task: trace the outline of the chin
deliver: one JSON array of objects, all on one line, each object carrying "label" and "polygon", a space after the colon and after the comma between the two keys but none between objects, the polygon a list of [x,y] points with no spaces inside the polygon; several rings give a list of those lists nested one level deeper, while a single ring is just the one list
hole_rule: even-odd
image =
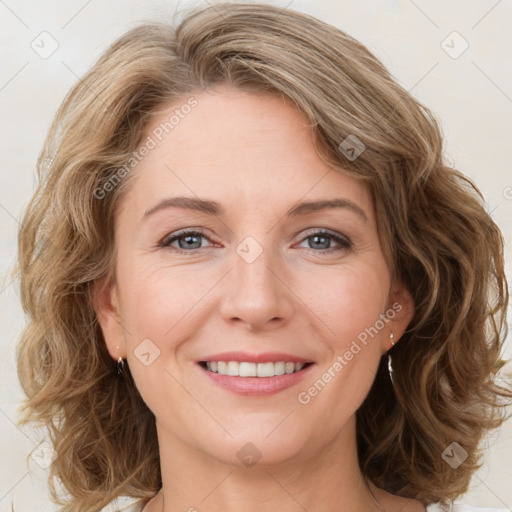
[{"label": "chin", "polygon": [[205,437],[201,439],[202,450],[213,458],[224,464],[241,468],[266,467],[296,462],[300,459],[307,458],[307,451],[304,450],[305,440],[294,429],[295,435],[290,436],[290,425],[281,432],[275,431],[269,435],[267,429],[252,429],[237,433],[232,432],[233,438],[226,434],[221,440],[212,435],[212,441],[205,446]]}]

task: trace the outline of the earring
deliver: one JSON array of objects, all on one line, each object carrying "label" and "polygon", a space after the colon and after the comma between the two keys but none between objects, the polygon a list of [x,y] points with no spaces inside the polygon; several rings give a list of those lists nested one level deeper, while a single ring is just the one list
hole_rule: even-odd
[{"label": "earring", "polygon": [[[120,356],[119,356],[115,366],[116,366],[116,370],[118,375],[120,375],[123,373],[124,367],[124,361],[122,357]],[[119,350],[119,346],[117,346],[116,349]]]},{"label": "earring", "polygon": [[118,375],[120,375],[123,373],[124,367],[124,361],[122,357],[119,357],[116,363],[116,370]]},{"label": "earring", "polygon": [[[388,353],[388,371],[392,385],[394,385],[393,378],[392,358],[389,352]],[[390,336],[390,340],[393,347],[395,343],[393,340],[394,340],[394,335],[391,331]]]}]

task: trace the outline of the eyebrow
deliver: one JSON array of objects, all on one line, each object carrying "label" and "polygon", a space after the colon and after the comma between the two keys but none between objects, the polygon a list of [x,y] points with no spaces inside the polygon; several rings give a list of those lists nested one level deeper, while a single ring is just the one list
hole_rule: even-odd
[{"label": "eyebrow", "polygon": [[[173,207],[177,207],[201,212],[210,215],[219,216],[225,213],[224,208],[218,203],[214,201],[194,198],[182,196],[163,199],[153,207],[145,211],[143,218],[144,219],[161,210]],[[355,203],[348,199],[342,198],[337,198],[333,199],[303,202],[293,206],[286,212],[285,217],[300,216],[326,209],[342,208],[347,209],[357,214],[363,221],[368,222],[368,218],[364,210]]]}]

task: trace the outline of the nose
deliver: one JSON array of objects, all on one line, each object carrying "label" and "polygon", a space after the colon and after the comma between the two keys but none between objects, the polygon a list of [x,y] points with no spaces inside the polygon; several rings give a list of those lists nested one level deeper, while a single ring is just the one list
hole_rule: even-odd
[{"label": "nose", "polygon": [[244,324],[251,332],[260,332],[273,329],[286,324],[292,317],[295,309],[293,292],[287,284],[282,265],[277,264],[275,258],[271,261],[268,255],[268,251],[264,250],[256,260],[248,262],[235,253],[234,257],[233,268],[228,274],[225,284],[224,293],[221,306],[221,313],[226,322]]}]

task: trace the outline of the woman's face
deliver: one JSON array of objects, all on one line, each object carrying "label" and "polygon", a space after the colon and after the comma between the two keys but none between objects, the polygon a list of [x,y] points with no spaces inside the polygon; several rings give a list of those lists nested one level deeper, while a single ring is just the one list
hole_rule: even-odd
[{"label": "woman's face", "polygon": [[[410,318],[405,292],[392,282],[379,242],[373,204],[363,183],[329,168],[316,154],[312,133],[303,114],[278,97],[250,94],[223,86],[194,95],[196,106],[180,109],[187,101],[174,104],[154,118],[143,139],[152,138],[155,142],[133,172],[135,178],[119,209],[114,228],[117,250],[116,283],[103,300],[99,317],[111,356],[125,356],[139,391],[156,418],[160,440],[230,464],[246,463],[245,454],[268,463],[308,458],[330,444],[349,423],[371,387],[380,357],[390,347],[389,336],[392,328],[397,341]],[[204,366],[217,361],[217,371],[255,376],[220,375]],[[178,110],[180,114],[166,133],[161,126]],[[310,363],[296,372],[293,363]],[[331,206],[316,203],[331,201]]]}]

